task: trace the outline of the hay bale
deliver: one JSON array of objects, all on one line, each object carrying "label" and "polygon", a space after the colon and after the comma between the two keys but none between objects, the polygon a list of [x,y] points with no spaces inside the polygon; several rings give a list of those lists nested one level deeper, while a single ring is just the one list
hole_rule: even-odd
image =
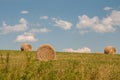
[{"label": "hay bale", "polygon": [[39,60],[46,61],[51,60],[55,60],[56,54],[54,48],[49,44],[44,44],[40,46],[37,50],[37,59]]},{"label": "hay bale", "polygon": [[116,52],[116,48],[112,46],[106,46],[104,49],[104,54],[115,54]]},{"label": "hay bale", "polygon": [[101,52],[96,52],[96,54],[101,54]]},{"label": "hay bale", "polygon": [[31,45],[27,43],[24,43],[22,44],[20,49],[22,50],[20,51],[32,51],[32,46]]}]

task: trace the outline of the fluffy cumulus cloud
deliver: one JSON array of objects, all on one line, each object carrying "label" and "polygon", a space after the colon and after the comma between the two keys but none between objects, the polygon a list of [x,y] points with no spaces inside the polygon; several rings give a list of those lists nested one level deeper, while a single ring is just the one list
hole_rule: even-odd
[{"label": "fluffy cumulus cloud", "polygon": [[30,12],[28,11],[24,10],[19,13],[23,14],[28,14]]},{"label": "fluffy cumulus cloud", "polygon": [[75,50],[71,48],[63,49],[63,51],[67,52],[71,52],[84,53],[90,53],[91,51],[91,49],[87,47],[83,47],[85,48],[82,48]]},{"label": "fluffy cumulus cloud", "polygon": [[51,19],[55,22],[54,26],[57,26],[65,30],[70,30],[72,26],[72,23],[69,22],[64,20],[59,20],[55,18]]},{"label": "fluffy cumulus cloud", "polygon": [[115,27],[114,29],[111,25],[97,24],[95,26],[94,24],[93,30],[96,32],[101,33],[110,32],[114,32],[115,31]]},{"label": "fluffy cumulus cloud", "polygon": [[40,19],[48,19],[48,16],[41,16]]},{"label": "fluffy cumulus cloud", "polygon": [[0,34],[7,34],[12,32],[16,32],[25,31],[27,28],[27,20],[26,20],[23,18],[21,18],[18,24],[12,26],[7,24],[6,23],[4,20],[2,27],[0,29]]},{"label": "fluffy cumulus cloud", "polygon": [[95,23],[96,25],[99,21],[99,18],[96,16],[92,18],[90,18],[86,15],[82,15],[84,16],[78,16],[79,22],[77,25],[77,28],[82,28],[80,29],[84,28],[82,29],[89,28],[92,26],[94,26]]},{"label": "fluffy cumulus cloud", "polygon": [[106,17],[102,19],[99,19],[99,17],[95,16],[91,18],[86,15],[80,16],[78,16],[79,21],[76,25],[78,29],[79,28],[80,29],[80,33],[83,33],[81,34],[86,33],[87,33],[92,31],[100,33],[110,32],[114,32],[116,29],[116,27],[120,26],[120,18],[119,14],[120,16],[120,11],[113,10],[110,15],[109,15]]},{"label": "fluffy cumulus cloud", "polygon": [[35,37],[36,33],[47,33],[51,31],[52,30],[48,30],[47,28],[42,28],[38,29],[32,29],[27,32],[23,33],[25,34],[20,35],[19,34],[15,40],[15,42],[35,42],[39,40]]},{"label": "fluffy cumulus cloud", "polygon": [[18,35],[16,39],[15,38],[15,42],[35,42],[39,40],[37,39],[36,39],[34,35],[29,33],[25,33],[21,35]]}]

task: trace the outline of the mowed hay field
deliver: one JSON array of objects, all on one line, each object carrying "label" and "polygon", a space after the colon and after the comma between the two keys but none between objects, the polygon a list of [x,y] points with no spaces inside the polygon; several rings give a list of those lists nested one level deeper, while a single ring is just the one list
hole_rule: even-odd
[{"label": "mowed hay field", "polygon": [[112,55],[114,54],[108,54],[110,55],[105,54],[85,53],[86,54],[80,53],[72,53],[60,52],[56,52],[56,60],[50,61],[38,61],[36,58],[36,52],[32,51],[34,52],[15,51],[4,50],[0,50],[0,80],[120,80],[120,55],[118,54]]}]

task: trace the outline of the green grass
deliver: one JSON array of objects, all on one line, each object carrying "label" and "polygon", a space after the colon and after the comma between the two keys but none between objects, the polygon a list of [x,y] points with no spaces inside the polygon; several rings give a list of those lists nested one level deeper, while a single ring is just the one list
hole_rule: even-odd
[{"label": "green grass", "polygon": [[113,55],[100,54],[84,53],[86,54],[78,53],[73,53],[57,52],[56,55],[57,59],[53,61],[48,61],[46,62],[42,61],[38,61],[36,58],[36,52],[28,52],[14,51],[4,50],[0,50],[0,80],[120,80],[120,56],[119,54]]}]

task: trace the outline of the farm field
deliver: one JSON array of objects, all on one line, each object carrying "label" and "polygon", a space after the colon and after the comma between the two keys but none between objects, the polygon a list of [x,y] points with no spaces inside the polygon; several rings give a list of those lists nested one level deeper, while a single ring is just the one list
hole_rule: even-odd
[{"label": "farm field", "polygon": [[38,61],[36,58],[36,53],[35,51],[29,52],[10,50],[0,50],[0,80],[120,80],[120,56],[119,54],[111,55],[104,54],[86,53],[74,53],[60,52],[56,52],[56,60],[52,61]]}]

